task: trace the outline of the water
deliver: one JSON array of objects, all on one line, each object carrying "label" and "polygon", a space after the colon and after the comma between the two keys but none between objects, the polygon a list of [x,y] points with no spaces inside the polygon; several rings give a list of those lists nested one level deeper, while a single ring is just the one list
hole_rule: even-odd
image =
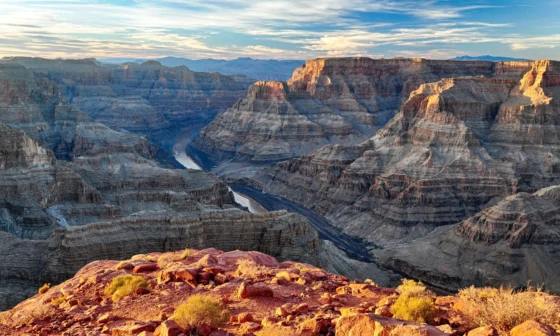
[{"label": "water", "polygon": [[[192,130],[185,130],[177,136],[173,151],[175,159],[180,163],[186,168],[196,170],[203,170],[200,166],[186,154],[185,148],[192,139]],[[252,213],[260,214],[269,212],[258,203],[251,199],[234,191],[228,187],[231,193],[233,193],[235,202],[248,209]]]}]

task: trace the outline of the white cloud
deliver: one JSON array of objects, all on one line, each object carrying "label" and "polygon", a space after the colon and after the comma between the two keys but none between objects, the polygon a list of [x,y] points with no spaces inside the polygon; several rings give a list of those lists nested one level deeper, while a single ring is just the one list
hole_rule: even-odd
[{"label": "white cloud", "polygon": [[[197,58],[210,57],[231,58],[245,55],[261,58],[309,58],[321,56],[370,55],[383,46],[428,47],[437,44],[455,44],[491,42],[509,44],[513,50],[523,50],[544,45],[553,47],[559,44],[558,36],[530,37],[501,35],[495,30],[512,27],[510,23],[495,23],[460,20],[467,13],[491,6],[453,6],[450,1],[374,0],[280,0],[270,1],[248,0],[137,0],[111,4],[94,0],[0,0],[0,55],[21,55],[55,57],[137,57],[148,58],[170,55]],[[357,14],[388,13],[408,16],[413,24],[362,21]],[[212,36],[218,36],[225,31],[244,35],[248,41],[244,47],[228,41],[212,42]]]}]

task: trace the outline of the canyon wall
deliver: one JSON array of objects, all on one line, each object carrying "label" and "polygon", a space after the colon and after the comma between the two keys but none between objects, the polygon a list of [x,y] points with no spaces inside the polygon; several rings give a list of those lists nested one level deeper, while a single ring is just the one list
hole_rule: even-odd
[{"label": "canyon wall", "polygon": [[[490,77],[468,77],[448,78],[420,85],[403,104],[398,114],[371,138],[357,145],[328,145],[309,155],[274,165],[261,178],[265,191],[285,196],[320,212],[348,234],[364,238],[377,245],[407,254],[410,242],[418,241],[418,248],[441,227],[458,223],[511,196],[522,192],[531,193],[546,187],[560,184],[559,110],[560,76],[560,63],[551,61],[496,63]],[[478,284],[506,282],[510,279],[517,284],[531,280],[545,281],[556,289],[558,265],[552,252],[557,244],[553,239],[542,244],[551,248],[540,256],[552,270],[542,277],[539,272],[522,271],[534,258],[508,260],[510,269],[502,265],[496,273],[482,271],[476,278]],[[458,288],[447,277],[455,273],[456,279],[467,279],[464,285],[475,278],[454,272],[467,262],[463,260],[447,268],[437,266],[437,258],[451,254],[433,251],[426,254],[415,254],[431,260],[422,271],[410,272],[415,263],[399,263],[399,257],[393,258],[389,266],[418,278],[440,284],[449,283],[448,288]],[[511,233],[504,248],[514,255],[521,253],[519,240],[529,235],[524,232]],[[497,226],[490,226],[483,231],[484,241],[473,241],[472,245],[481,246],[503,234]],[[459,246],[457,252],[468,259],[480,254]],[[542,250],[538,245],[522,245],[531,253]],[[464,229],[463,233],[470,237],[479,237],[482,233]],[[559,233],[551,223],[546,235],[553,237]],[[435,279],[431,278],[430,267],[443,270]],[[500,264],[499,251],[486,258]],[[549,216],[546,209],[539,208],[543,217]],[[465,245],[450,242],[451,247]],[[531,217],[527,222],[540,221]],[[373,250],[374,255],[384,250]],[[439,244],[431,239],[430,244]]]},{"label": "canyon wall", "polygon": [[356,144],[369,138],[395,115],[411,93],[425,83],[435,82],[441,79],[462,76],[511,77],[515,78],[532,66],[528,62],[511,64],[484,62],[437,61],[421,59],[336,58],[311,60],[294,71],[292,78],[286,82],[257,82],[249,90],[247,97],[240,100],[201,131],[195,142],[195,146],[211,155],[216,162],[231,159],[258,162],[278,161],[309,153],[327,144]]}]

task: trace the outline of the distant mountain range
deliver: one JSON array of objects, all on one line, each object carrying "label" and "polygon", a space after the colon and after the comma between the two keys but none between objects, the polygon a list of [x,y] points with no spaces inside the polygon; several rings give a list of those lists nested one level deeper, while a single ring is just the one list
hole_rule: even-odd
[{"label": "distant mountain range", "polygon": [[[261,80],[277,80],[284,81],[289,79],[296,68],[306,62],[302,60],[260,60],[249,58],[240,58],[233,60],[211,59],[191,60],[191,59],[172,57],[164,57],[166,58],[155,59],[163,65],[172,67],[177,66],[187,66],[190,70],[198,72],[218,72],[226,75],[241,74],[253,78]],[[131,62],[136,63],[142,63],[147,60],[139,59],[114,58],[112,59],[100,59],[101,62],[114,64]]]},{"label": "distant mountain range", "polygon": [[464,56],[459,56],[451,59],[451,60],[466,61],[492,61],[496,62],[511,61],[529,61],[529,59],[517,58],[498,56],[485,55],[479,56],[470,56],[466,55]]}]

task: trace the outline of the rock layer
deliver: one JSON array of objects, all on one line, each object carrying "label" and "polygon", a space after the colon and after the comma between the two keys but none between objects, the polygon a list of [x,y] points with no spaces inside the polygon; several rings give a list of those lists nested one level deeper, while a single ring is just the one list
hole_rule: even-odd
[{"label": "rock layer", "polygon": [[[412,276],[452,289],[473,282],[478,284],[510,282],[520,285],[528,280],[545,281],[557,290],[557,258],[552,251],[557,242],[556,211],[540,201],[528,200],[521,192],[531,192],[560,183],[558,165],[560,157],[560,124],[558,120],[560,85],[560,63],[551,61],[497,63],[491,77],[466,77],[443,79],[437,82],[424,84],[412,93],[395,117],[371,139],[355,146],[329,145],[307,156],[278,164],[264,177],[265,191],[280,194],[318,210],[351,235],[360,236],[399,253],[386,264]],[[458,223],[470,217],[458,230],[474,244],[467,247],[453,236],[442,243],[436,238],[450,233],[431,232],[438,227]],[[538,258],[551,270],[543,272],[528,266]],[[493,211],[509,213],[505,218],[517,223],[502,222]],[[484,243],[502,242],[499,248],[483,248]],[[440,263],[438,259],[458,254],[458,259]],[[403,243],[418,240],[413,250]],[[501,208],[486,209],[505,199],[508,203],[500,203]],[[483,267],[479,266],[477,256],[489,263]],[[480,272],[471,269],[462,272],[469,263]],[[526,256],[518,259],[520,248]],[[526,214],[525,206],[534,209]],[[414,256],[427,259],[423,263]],[[385,255],[382,250],[373,253]]]},{"label": "rock layer", "polygon": [[192,123],[210,120],[217,114],[233,104],[236,100],[244,95],[251,80],[246,78],[236,82],[236,78],[215,73],[206,73],[192,72],[186,67],[166,67],[155,61],[149,61],[142,64],[128,63],[121,65],[104,65],[93,59],[75,60],[51,60],[36,58],[10,58],[3,62],[22,64],[38,78],[51,81],[57,85],[62,95],[75,107],[82,110],[96,120],[110,127],[148,134],[160,132],[167,129],[184,127]]},{"label": "rock layer", "polygon": [[369,138],[394,115],[408,96],[422,84],[437,81],[442,78],[477,75],[488,76],[509,76],[530,68],[529,63],[511,63],[440,61],[418,59],[394,59],[342,58],[312,60],[294,71],[292,78],[287,83],[277,82],[258,82],[251,87],[246,98],[239,100],[232,108],[221,114],[201,132],[195,143],[198,148],[212,154],[216,161],[232,158],[259,161],[277,161],[308,153],[327,144],[354,144]]},{"label": "rock layer", "polygon": [[560,292],[560,285],[557,280],[560,275],[560,257],[557,252],[560,245],[560,187],[554,186],[540,190],[534,194],[520,193],[508,197],[496,204],[459,223],[438,229],[427,236],[405,245],[392,247],[375,253],[385,264],[400,269],[410,276],[415,276],[426,279],[435,285],[450,289],[456,289],[470,284],[498,286],[504,284],[520,287],[525,286],[529,282],[541,285],[553,292]]}]

